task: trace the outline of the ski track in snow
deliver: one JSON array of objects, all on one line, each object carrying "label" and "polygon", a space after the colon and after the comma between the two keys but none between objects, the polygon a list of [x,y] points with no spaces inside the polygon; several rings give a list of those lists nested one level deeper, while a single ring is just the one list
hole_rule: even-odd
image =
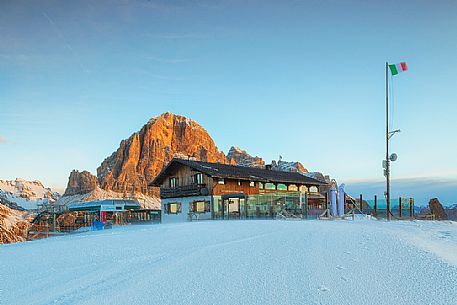
[{"label": "ski track in snow", "polygon": [[213,221],[172,224],[117,227],[103,232],[90,232],[29,242],[0,246],[0,304],[240,304],[457,304],[457,223],[451,222],[399,221],[395,222],[373,221],[295,221],[255,220],[249,221]]}]

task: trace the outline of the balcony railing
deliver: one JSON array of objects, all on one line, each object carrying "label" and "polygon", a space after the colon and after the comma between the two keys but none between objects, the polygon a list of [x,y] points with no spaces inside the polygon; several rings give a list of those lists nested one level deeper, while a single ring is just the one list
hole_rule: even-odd
[{"label": "balcony railing", "polygon": [[205,196],[209,194],[208,189],[205,184],[189,184],[191,185],[179,186],[173,188],[169,188],[161,187],[160,190],[160,197],[163,198],[190,197],[188,196],[199,196],[201,195]]}]

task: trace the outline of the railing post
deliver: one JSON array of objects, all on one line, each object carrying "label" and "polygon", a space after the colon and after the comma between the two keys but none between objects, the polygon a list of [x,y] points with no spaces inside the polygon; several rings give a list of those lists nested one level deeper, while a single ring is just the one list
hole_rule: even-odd
[{"label": "railing post", "polygon": [[401,220],[402,216],[402,199],[403,198],[399,197],[399,217]]},{"label": "railing post", "polygon": [[359,199],[359,204],[360,210],[363,214],[363,198],[362,194],[360,194]]},{"label": "railing post", "polygon": [[378,216],[378,212],[377,199],[377,195],[375,195],[374,198],[374,214],[376,218]]},{"label": "railing post", "polygon": [[411,198],[409,198],[410,214],[410,219],[413,219],[413,199]]}]

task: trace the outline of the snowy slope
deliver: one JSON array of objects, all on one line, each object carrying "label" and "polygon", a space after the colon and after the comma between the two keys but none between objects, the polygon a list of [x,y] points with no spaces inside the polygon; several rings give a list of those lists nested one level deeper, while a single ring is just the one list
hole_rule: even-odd
[{"label": "snowy slope", "polygon": [[140,193],[120,193],[112,191],[107,191],[97,187],[92,191],[88,193],[69,196],[62,196],[57,202],[57,204],[67,204],[84,201],[100,200],[105,199],[133,199],[138,200],[142,208],[149,209],[160,209],[160,199],[155,197],[151,197]]},{"label": "snowy slope", "polygon": [[16,209],[16,205],[24,209],[37,209],[39,204],[50,202],[51,203],[56,201],[60,196],[57,192],[53,192],[50,188],[45,188],[40,181],[27,181],[18,177],[16,180],[0,180],[0,197],[4,203]]},{"label": "snowy slope", "polygon": [[457,304],[457,224],[449,222],[419,222],[345,221],[271,221],[211,221],[166,225],[132,226],[36,241],[0,246],[0,274],[4,304],[261,304]]}]

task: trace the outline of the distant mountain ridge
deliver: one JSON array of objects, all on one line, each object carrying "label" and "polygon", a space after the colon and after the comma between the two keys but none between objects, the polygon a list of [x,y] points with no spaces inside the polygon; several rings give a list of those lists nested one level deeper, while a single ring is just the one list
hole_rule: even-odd
[{"label": "distant mountain ridge", "polygon": [[60,194],[46,187],[39,181],[27,181],[17,177],[15,180],[0,180],[0,202],[7,206],[18,210],[29,209],[37,209],[39,204],[48,203],[52,203],[60,198]]},{"label": "distant mountain ridge", "polygon": [[249,154],[244,150],[240,149],[239,147],[233,146],[232,146],[229,151],[227,155],[227,159],[229,160],[229,163],[243,166],[254,167],[265,167],[265,162],[262,158],[258,157],[254,157]]}]

